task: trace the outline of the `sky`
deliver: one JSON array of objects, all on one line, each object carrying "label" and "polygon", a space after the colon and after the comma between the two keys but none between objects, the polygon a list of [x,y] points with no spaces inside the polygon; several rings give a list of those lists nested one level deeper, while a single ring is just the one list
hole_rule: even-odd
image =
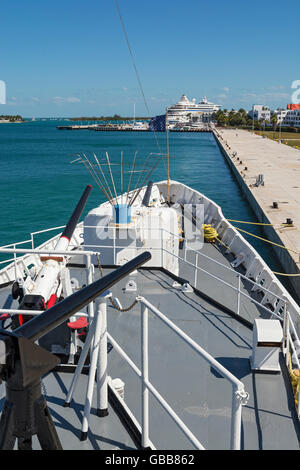
[{"label": "sky", "polygon": [[264,104],[273,108],[284,107],[292,101],[293,83],[300,80],[300,0],[213,0],[117,0],[120,8],[146,101],[145,105],[115,5],[115,0],[13,0],[2,0],[0,8],[0,80],[6,83],[6,104],[0,104],[0,114],[20,114],[25,117],[53,117],[110,116],[116,114],[123,116],[133,116],[135,106],[136,116],[152,116],[165,113],[165,108],[177,102],[183,93],[199,102],[203,96],[227,109],[250,109],[253,104]]}]

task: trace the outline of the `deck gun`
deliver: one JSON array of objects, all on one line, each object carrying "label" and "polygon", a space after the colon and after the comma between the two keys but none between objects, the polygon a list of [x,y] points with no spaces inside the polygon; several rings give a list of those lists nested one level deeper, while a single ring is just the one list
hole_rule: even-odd
[{"label": "deck gun", "polygon": [[[112,287],[151,259],[151,255],[148,251],[143,253],[99,279],[67,297],[46,311],[28,321],[13,332],[0,329],[0,379],[6,382],[5,390],[6,394],[0,422],[0,450],[12,450],[17,439],[19,450],[32,450],[32,437],[36,435],[42,450],[62,450],[62,446],[44,396],[42,392],[42,378],[59,364],[59,359],[42,348],[40,340],[62,326],[66,320],[106,292]],[[35,342],[40,341],[38,346]]]},{"label": "deck gun", "polygon": [[[53,254],[48,256],[41,256],[40,258],[43,264],[37,273],[35,271],[32,276],[27,276],[25,280],[21,279],[16,280],[12,287],[12,297],[19,300],[19,310],[46,310],[53,306],[59,299],[62,291],[61,274],[62,270],[65,266],[65,257]],[[74,232],[86,203],[92,188],[92,185],[87,185],[63,232],[57,242],[54,251],[67,251]],[[14,317],[14,321],[12,327],[16,328],[32,318],[30,315],[20,315]]]}]

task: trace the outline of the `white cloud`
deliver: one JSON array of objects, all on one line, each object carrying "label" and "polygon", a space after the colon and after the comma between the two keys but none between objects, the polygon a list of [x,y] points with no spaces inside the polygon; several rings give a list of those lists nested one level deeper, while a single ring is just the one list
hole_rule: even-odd
[{"label": "white cloud", "polygon": [[80,99],[76,97],[61,97],[57,96],[53,98],[53,101],[57,104],[72,103],[76,103],[80,102]]},{"label": "white cloud", "polygon": [[271,92],[267,93],[246,93],[241,97],[246,99],[249,98],[253,98],[257,100],[266,101],[272,99],[289,99],[291,94],[279,92]]},{"label": "white cloud", "polygon": [[222,89],[226,92],[228,93],[230,90],[228,87],[223,87]]}]

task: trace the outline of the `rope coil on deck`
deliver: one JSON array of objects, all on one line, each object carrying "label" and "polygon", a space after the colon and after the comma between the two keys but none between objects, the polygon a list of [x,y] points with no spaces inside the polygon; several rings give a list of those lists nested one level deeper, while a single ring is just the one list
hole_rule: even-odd
[{"label": "rope coil on deck", "polygon": [[296,406],[298,405],[298,401],[299,381],[299,370],[297,369],[293,369],[292,366],[291,354],[289,352],[289,365],[288,367],[291,381],[294,395],[294,398]]},{"label": "rope coil on deck", "polygon": [[218,234],[216,230],[209,224],[203,224],[202,227],[204,235],[204,238],[207,242],[214,243],[217,238]]}]

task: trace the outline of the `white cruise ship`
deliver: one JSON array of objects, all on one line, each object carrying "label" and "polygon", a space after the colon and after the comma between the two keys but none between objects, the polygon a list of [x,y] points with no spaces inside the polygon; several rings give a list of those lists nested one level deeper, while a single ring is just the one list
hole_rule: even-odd
[{"label": "white cruise ship", "polygon": [[179,124],[187,124],[193,121],[209,122],[212,114],[217,111],[221,108],[221,106],[208,101],[206,97],[203,97],[202,101],[196,104],[196,98],[191,101],[183,94],[178,102],[168,108],[168,119],[169,129]]}]

